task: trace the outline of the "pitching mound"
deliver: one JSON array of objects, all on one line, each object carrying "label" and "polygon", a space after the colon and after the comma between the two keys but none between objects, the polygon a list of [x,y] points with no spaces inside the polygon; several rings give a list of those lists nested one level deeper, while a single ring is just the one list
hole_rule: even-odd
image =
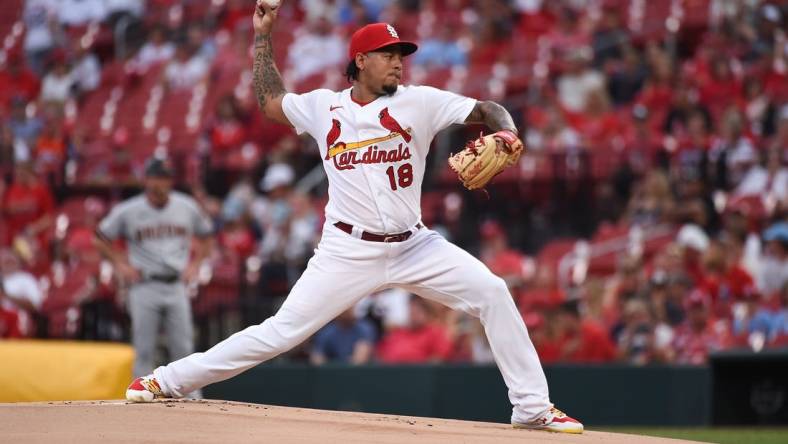
[{"label": "pitching mound", "polygon": [[0,404],[0,427],[4,442],[22,443],[65,442],[92,443],[149,442],[186,443],[210,442],[332,443],[492,443],[496,444],[511,443],[677,443],[686,441],[587,431],[584,435],[571,435],[513,429],[504,424],[488,423],[350,412],[339,412],[249,404],[224,401],[162,401],[149,404],[132,404],[121,401],[65,402]]}]

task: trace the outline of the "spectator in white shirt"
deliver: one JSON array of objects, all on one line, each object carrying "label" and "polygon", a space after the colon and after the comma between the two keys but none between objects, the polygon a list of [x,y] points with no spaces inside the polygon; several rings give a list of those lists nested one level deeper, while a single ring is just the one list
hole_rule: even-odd
[{"label": "spectator in white shirt", "polygon": [[211,36],[207,35],[206,34],[202,25],[198,23],[190,24],[187,30],[187,41],[189,45],[196,49],[196,55],[201,57],[209,62],[213,60],[217,52],[216,44]]},{"label": "spectator in white shirt", "polygon": [[571,112],[583,112],[586,108],[588,98],[591,92],[604,88],[605,84],[604,78],[601,73],[589,67],[592,54],[591,49],[587,47],[576,49],[570,52],[567,57],[568,61],[568,67],[566,72],[559,77],[557,85],[559,99],[562,106]]},{"label": "spectator in white shirt", "polygon": [[164,76],[167,87],[173,90],[185,90],[193,87],[205,78],[208,72],[209,64],[204,58],[198,55],[194,48],[186,44],[182,44],[177,48],[175,59],[170,62],[165,69]]},{"label": "spectator in white shirt", "polygon": [[101,66],[98,57],[80,44],[76,44],[76,57],[74,65],[71,71],[71,75],[80,94],[92,91],[97,89],[101,82]]},{"label": "spectator in white shirt", "polygon": [[57,2],[56,0],[27,0],[23,13],[23,19],[26,31],[24,38],[23,46],[28,59],[28,63],[30,67],[36,74],[40,75],[44,72],[46,58],[51,50],[54,46],[57,27],[57,23],[55,19]]},{"label": "spectator in white shirt", "polygon": [[47,75],[43,78],[40,99],[46,102],[64,103],[69,99],[73,97],[73,88],[75,84],[74,78],[67,64],[64,54],[60,53],[54,55],[53,60],[53,67]]},{"label": "spectator in white shirt", "polygon": [[333,25],[325,18],[320,18],[310,23],[307,28],[307,32],[298,35],[290,48],[288,55],[288,70],[291,74],[293,80],[297,82],[323,70],[340,65],[346,58],[345,44],[342,38],[332,33]]},{"label": "spectator in white shirt", "polygon": [[142,17],[145,7],[145,2],[142,0],[104,0],[107,14],[108,16],[128,14],[137,18]]},{"label": "spectator in white shirt", "polygon": [[107,16],[106,4],[105,0],[61,0],[58,5],[57,10],[60,23],[67,26],[82,26],[91,23],[104,21]]},{"label": "spectator in white shirt", "polygon": [[168,41],[165,35],[165,30],[161,27],[157,27],[151,30],[149,40],[142,47],[135,57],[130,63],[130,69],[139,73],[144,73],[151,66],[171,60],[175,54],[176,50],[175,46],[172,42]]},{"label": "spectator in white shirt", "polygon": [[751,167],[747,170],[742,180],[735,191],[735,195],[759,195],[773,197],[776,201],[784,204],[788,202],[788,169],[781,165],[781,151],[774,147],[767,151],[767,165],[764,167],[757,163],[753,162]]}]

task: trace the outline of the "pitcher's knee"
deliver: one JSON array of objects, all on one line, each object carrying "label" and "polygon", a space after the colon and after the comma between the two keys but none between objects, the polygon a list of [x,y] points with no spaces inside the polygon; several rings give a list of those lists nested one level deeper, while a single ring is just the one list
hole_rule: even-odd
[{"label": "pitcher's knee", "polygon": [[509,292],[508,287],[506,283],[503,279],[499,277],[494,275],[490,275],[490,277],[485,280],[484,286],[485,290],[484,293],[489,295],[493,297],[498,297],[509,296]]},{"label": "pitcher's knee", "polygon": [[497,276],[491,274],[484,279],[477,282],[475,291],[482,297],[483,305],[493,304],[499,301],[503,298],[511,298],[506,282],[504,280]]}]

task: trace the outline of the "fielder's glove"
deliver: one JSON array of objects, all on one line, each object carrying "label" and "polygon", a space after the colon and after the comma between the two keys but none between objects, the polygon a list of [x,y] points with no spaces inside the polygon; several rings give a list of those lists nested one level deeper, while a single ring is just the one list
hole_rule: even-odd
[{"label": "fielder's glove", "polygon": [[460,180],[465,187],[471,190],[485,187],[493,178],[506,168],[517,162],[523,149],[523,143],[512,131],[504,130],[489,135],[483,136],[468,142],[463,150],[449,157],[448,164],[457,173]]}]

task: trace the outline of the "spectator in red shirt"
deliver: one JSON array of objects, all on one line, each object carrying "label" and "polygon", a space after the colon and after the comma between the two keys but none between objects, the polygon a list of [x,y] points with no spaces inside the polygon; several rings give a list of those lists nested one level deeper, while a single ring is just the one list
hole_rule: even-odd
[{"label": "spectator in red shirt", "polygon": [[731,317],[731,306],[736,302],[741,301],[754,291],[755,283],[750,274],[738,264],[738,256],[737,247],[730,242],[723,244],[713,240],[703,257],[703,281],[699,284],[711,298],[714,314],[721,317]]},{"label": "spectator in red shirt", "polygon": [[57,172],[60,168],[65,160],[67,152],[66,139],[64,134],[62,122],[58,119],[51,119],[45,126],[37,141],[35,148],[35,152],[36,164],[39,170]]},{"label": "spectator in red shirt", "polygon": [[19,338],[23,336],[18,326],[18,321],[16,313],[14,311],[3,309],[5,308],[0,307],[0,339]]},{"label": "spectator in red shirt", "polygon": [[710,77],[700,88],[700,101],[709,108],[714,115],[720,115],[725,108],[731,105],[737,105],[742,99],[742,84],[741,80],[735,77],[731,69],[730,58],[723,55],[718,55],[712,59]]},{"label": "spectator in red shirt", "polygon": [[676,363],[683,364],[701,365],[706,363],[709,352],[717,351],[725,348],[727,342],[726,333],[719,328],[720,323],[715,325],[710,316],[710,299],[707,293],[700,289],[695,289],[690,294],[686,302],[687,316],[685,323],[678,327],[673,342],[673,358]]},{"label": "spectator in red shirt", "polygon": [[551,330],[546,321],[545,316],[535,310],[534,312],[524,314],[523,318],[530,336],[542,364],[550,364],[559,361],[561,352],[559,348],[559,344],[554,339],[551,334]]},{"label": "spectator in red shirt", "polygon": [[586,106],[583,114],[577,115],[574,119],[574,125],[578,132],[583,135],[586,140],[586,146],[597,147],[601,146],[605,148],[609,146],[610,142],[613,138],[621,133],[621,125],[618,117],[611,108],[609,98],[603,87],[587,91],[586,98]]},{"label": "spectator in red shirt", "polygon": [[[631,118],[623,125],[621,137],[622,143],[625,148],[624,153],[626,164],[632,172],[638,175],[645,175],[652,166],[664,163],[665,154],[662,142],[662,134],[648,123],[649,115],[648,109],[642,105],[635,105],[631,112]],[[627,186],[627,193],[617,193],[622,196],[626,196],[628,192]]]},{"label": "spectator in red shirt", "polygon": [[521,253],[509,247],[506,235],[501,225],[495,221],[488,221],[482,224],[480,231],[482,240],[481,253],[481,260],[492,272],[506,281],[508,288],[514,293],[533,275],[535,264]]},{"label": "spectator in red shirt", "polygon": [[15,162],[15,155],[14,138],[13,133],[9,127],[4,124],[0,124],[0,168],[4,171],[10,171]]},{"label": "spectator in red shirt", "polygon": [[224,202],[221,215],[223,223],[222,227],[218,234],[218,240],[219,244],[224,250],[229,251],[244,260],[254,253],[256,246],[256,240],[253,233],[248,224],[248,216],[242,201],[235,199],[229,199]]},{"label": "spectator in red shirt", "polygon": [[225,168],[228,162],[228,157],[240,148],[242,143],[246,140],[246,129],[242,120],[239,106],[233,95],[226,95],[220,99],[216,109],[216,115],[210,129],[211,153],[211,165],[215,168]]},{"label": "spectator in red shirt", "polygon": [[15,171],[14,182],[9,186],[2,198],[2,213],[7,225],[6,238],[3,243],[7,245],[20,235],[25,235],[29,237],[38,237],[43,244],[43,237],[53,222],[54,200],[47,184],[37,178],[30,163],[17,164]]},{"label": "spectator in red shirt", "polygon": [[38,97],[40,89],[40,81],[30,70],[26,68],[21,56],[18,52],[11,52],[8,57],[7,66],[5,70],[0,70],[0,109],[6,106],[10,106],[11,99],[18,98],[25,102],[28,102]]},{"label": "spectator in red shirt", "polygon": [[239,27],[245,25],[248,20],[248,2],[245,0],[230,0],[227,5],[222,15],[221,24],[221,28],[229,31],[233,31]]},{"label": "spectator in red shirt", "polygon": [[528,287],[519,293],[517,303],[522,314],[533,310],[537,310],[541,307],[554,307],[564,302],[566,298],[566,294],[558,287],[555,271],[549,264],[540,264],[535,272],[535,277]]},{"label": "spectator in red shirt", "polygon": [[535,39],[553,30],[558,16],[560,13],[561,4],[557,2],[515,2],[514,6],[520,9],[520,19],[518,25],[518,32],[529,38]]},{"label": "spectator in red shirt", "polygon": [[556,330],[560,353],[561,361],[577,363],[597,363],[610,362],[616,360],[616,349],[606,330],[602,326],[590,319],[582,319],[579,310],[579,301],[575,300],[561,304],[556,321]]},{"label": "spectator in red shirt", "polygon": [[377,348],[377,356],[380,361],[386,363],[417,363],[440,362],[446,360],[452,352],[452,345],[445,327],[435,322],[434,311],[427,301],[413,295],[410,300],[409,311],[410,318],[408,327],[396,328],[385,334]]},{"label": "spectator in red shirt", "polygon": [[650,74],[639,94],[637,102],[645,106],[649,111],[653,119],[660,120],[665,116],[672,100],[674,69],[671,59],[665,51],[660,48],[655,44],[651,43],[646,50],[647,60],[650,70]]},{"label": "spectator in red shirt", "polygon": [[562,7],[558,12],[556,26],[545,37],[544,41],[547,48],[551,53],[554,60],[560,60],[569,52],[577,48],[589,45],[591,40],[589,35],[585,26],[581,26],[582,17],[579,12],[569,7]]}]

